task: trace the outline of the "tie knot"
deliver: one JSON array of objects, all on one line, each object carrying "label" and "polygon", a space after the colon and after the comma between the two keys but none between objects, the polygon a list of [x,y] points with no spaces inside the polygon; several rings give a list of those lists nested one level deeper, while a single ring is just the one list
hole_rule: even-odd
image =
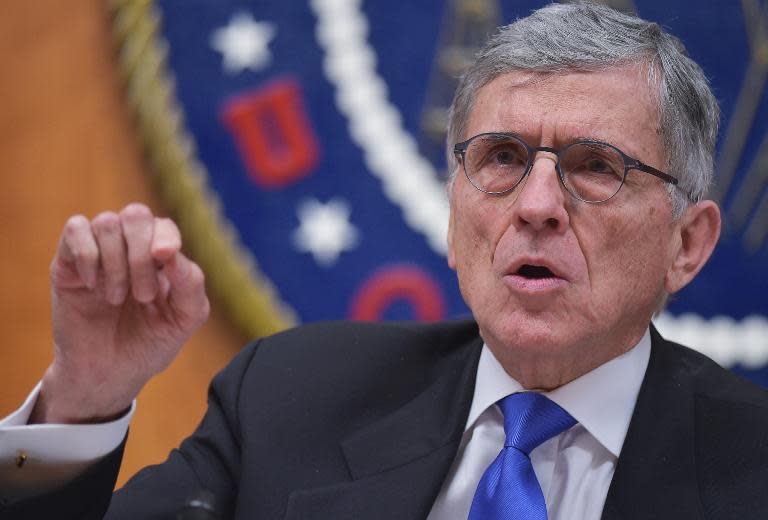
[{"label": "tie knot", "polygon": [[573,426],[577,422],[572,416],[557,404],[542,394],[531,392],[523,392],[510,395],[500,400],[498,404],[504,416],[504,426],[506,438],[505,447],[513,447],[529,455],[532,450],[549,439]]}]

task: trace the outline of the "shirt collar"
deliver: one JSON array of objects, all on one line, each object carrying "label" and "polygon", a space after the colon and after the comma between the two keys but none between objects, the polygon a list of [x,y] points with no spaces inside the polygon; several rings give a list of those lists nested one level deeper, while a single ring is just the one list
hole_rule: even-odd
[{"label": "shirt collar", "polygon": [[[543,393],[569,413],[594,437],[615,456],[619,456],[649,360],[651,343],[649,329],[634,348],[553,391]],[[525,390],[521,384],[509,376],[487,346],[483,345],[477,373],[475,390],[465,430],[470,429],[485,410],[507,395]]]}]

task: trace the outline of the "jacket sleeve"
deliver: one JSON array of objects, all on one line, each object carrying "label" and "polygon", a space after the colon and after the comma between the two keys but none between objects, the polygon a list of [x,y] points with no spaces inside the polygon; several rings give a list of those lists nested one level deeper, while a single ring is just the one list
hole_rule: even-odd
[{"label": "jacket sleeve", "polygon": [[189,498],[204,490],[213,494],[221,507],[225,518],[229,515],[237,492],[240,469],[240,422],[238,414],[241,383],[257,347],[251,345],[240,352],[231,363],[214,378],[208,391],[208,408],[198,428],[176,449],[172,450],[165,462],[143,469],[130,479],[123,488],[112,494],[124,448],[123,444],[76,479],[52,491],[20,501],[0,506],[0,520],[18,520],[32,518],[55,518],[64,520],[172,519]]},{"label": "jacket sleeve", "polygon": [[[135,406],[135,401],[128,412],[115,421],[93,424],[29,424],[29,418],[37,400],[41,386],[39,382],[21,407],[0,421],[0,503],[8,503],[51,490],[73,480],[93,464],[112,452],[124,441]],[[19,455],[26,457],[23,463],[18,465]]]},{"label": "jacket sleeve", "polygon": [[109,504],[111,493],[116,481],[125,445],[125,439],[117,448],[105,457],[91,466],[76,478],[46,493],[21,500],[10,501],[0,504],[0,520],[17,520],[54,518],[86,520],[100,520]]}]

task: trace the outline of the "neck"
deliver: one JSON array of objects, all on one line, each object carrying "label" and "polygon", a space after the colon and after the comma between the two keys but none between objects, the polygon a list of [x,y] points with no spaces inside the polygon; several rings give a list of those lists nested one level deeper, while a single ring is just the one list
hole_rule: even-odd
[{"label": "neck", "polygon": [[644,328],[622,338],[615,337],[612,341],[598,341],[593,338],[582,344],[570,345],[554,353],[550,350],[540,351],[506,346],[486,339],[486,344],[508,374],[517,381],[527,390],[551,391],[576,379],[632,349],[640,340],[645,332]]}]

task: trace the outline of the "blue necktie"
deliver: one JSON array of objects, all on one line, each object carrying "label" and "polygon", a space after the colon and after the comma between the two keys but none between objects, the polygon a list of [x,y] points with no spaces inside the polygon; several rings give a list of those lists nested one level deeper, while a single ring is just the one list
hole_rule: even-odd
[{"label": "blue necktie", "polygon": [[533,469],[529,456],[531,451],[544,442],[576,424],[576,420],[558,405],[543,395],[532,392],[524,392],[510,395],[497,402],[504,416],[505,444],[500,453],[484,473],[479,483],[470,510],[468,520],[547,520],[546,505],[542,491]]}]

